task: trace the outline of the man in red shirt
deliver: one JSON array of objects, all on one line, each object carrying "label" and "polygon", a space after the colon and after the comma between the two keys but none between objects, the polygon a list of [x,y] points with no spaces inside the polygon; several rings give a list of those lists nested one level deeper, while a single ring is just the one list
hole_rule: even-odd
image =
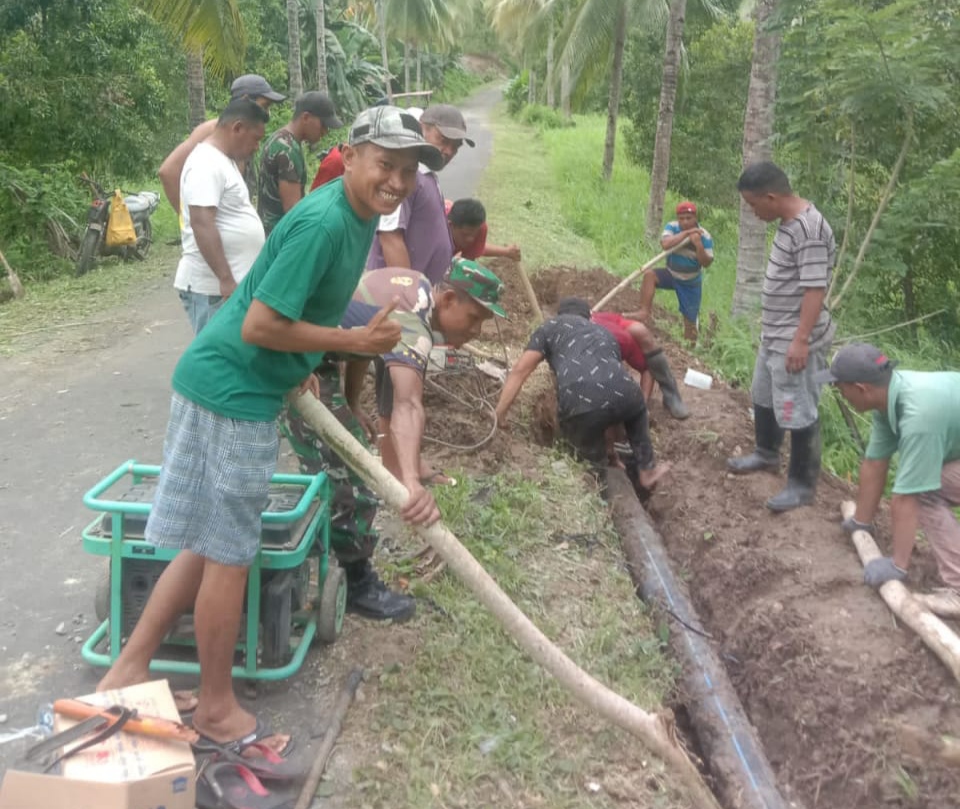
[{"label": "man in red shirt", "polygon": [[486,221],[485,209],[480,200],[465,198],[453,202],[445,200],[445,209],[455,249],[463,258],[476,259],[483,257],[503,257],[517,261],[521,261],[521,249],[516,245],[501,246],[487,243],[488,227]]},{"label": "man in red shirt", "polygon": [[321,161],[310,189],[311,191],[326,183],[344,174],[344,168],[341,148],[342,144],[338,144],[328,151]]},{"label": "man in red shirt", "polygon": [[663,404],[673,418],[680,420],[688,418],[691,414],[682,399],[666,355],[658,345],[649,329],[641,323],[612,312],[594,312],[591,317],[592,321],[603,327],[613,335],[619,345],[623,361],[642,374],[643,380],[641,386],[645,399],[649,401],[654,380],[659,384],[663,397]]}]

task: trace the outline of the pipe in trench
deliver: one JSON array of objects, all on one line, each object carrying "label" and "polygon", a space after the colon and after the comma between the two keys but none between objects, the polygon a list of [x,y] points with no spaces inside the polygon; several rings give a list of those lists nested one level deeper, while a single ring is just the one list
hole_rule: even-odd
[{"label": "pipe in trench", "polygon": [[797,809],[800,805],[794,796],[789,802],[780,794],[772,769],[717,654],[707,639],[687,627],[701,624],[685,587],[673,573],[662,540],[636,496],[633,486],[622,471],[609,469],[610,506],[614,523],[620,537],[632,579],[647,603],[665,605],[677,620],[671,620],[671,645],[683,660],[683,682],[685,691],[696,704],[689,713],[724,803],[730,809]]}]

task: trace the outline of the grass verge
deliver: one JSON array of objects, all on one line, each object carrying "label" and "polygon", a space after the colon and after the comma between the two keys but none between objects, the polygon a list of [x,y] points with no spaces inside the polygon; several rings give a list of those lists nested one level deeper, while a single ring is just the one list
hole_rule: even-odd
[{"label": "grass verge", "polygon": [[[610,727],[568,697],[557,684],[526,656],[456,578],[448,573],[416,594],[434,605],[419,622],[421,644],[412,663],[382,672],[374,731],[381,744],[378,757],[354,776],[363,806],[539,806],[550,807],[677,806],[659,764],[637,754],[639,744],[626,733]],[[645,708],[655,710],[672,687],[676,668],[663,649],[666,640],[634,594],[602,501],[585,486],[578,466],[559,456],[542,455],[539,468],[482,478],[460,474],[461,486],[436,490],[446,523],[515,602],[549,636],[592,675]]]}]

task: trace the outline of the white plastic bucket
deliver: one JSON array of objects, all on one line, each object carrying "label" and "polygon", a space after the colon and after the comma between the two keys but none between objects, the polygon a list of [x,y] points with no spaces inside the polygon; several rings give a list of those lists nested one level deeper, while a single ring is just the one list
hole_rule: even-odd
[{"label": "white plastic bucket", "polygon": [[684,379],[684,383],[688,386],[709,391],[712,385],[712,376],[702,373],[688,367]]}]

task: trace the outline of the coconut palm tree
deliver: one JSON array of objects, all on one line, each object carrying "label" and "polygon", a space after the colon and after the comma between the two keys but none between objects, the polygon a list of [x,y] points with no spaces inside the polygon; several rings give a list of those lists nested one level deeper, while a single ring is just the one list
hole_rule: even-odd
[{"label": "coconut palm tree", "polygon": [[426,42],[432,42],[443,45],[451,43],[454,39],[455,24],[457,5],[447,0],[386,0],[386,22],[388,30],[404,42],[404,92],[410,92],[410,48],[419,49],[419,45]]},{"label": "coconut palm tree", "polygon": [[[757,0],[754,10],[755,29],[754,46],[745,117],[742,154],[744,166],[757,161],[770,159],[772,155],[771,137],[773,132],[778,63],[781,41],[781,32],[769,24],[778,10],[778,0]],[[749,207],[741,200],[736,282],[732,305],[732,316],[748,314],[758,308],[766,264],[766,224],[757,218]]]},{"label": "coconut palm tree", "polygon": [[319,92],[328,93],[328,84],[326,62],[326,27],[325,0],[315,0],[316,57],[317,57],[318,79],[317,85]]},{"label": "coconut palm tree", "polygon": [[288,77],[290,94],[294,99],[303,93],[303,82],[300,35],[300,5],[299,0],[286,0],[288,44]]},{"label": "coconut palm tree", "polygon": [[187,91],[191,126],[205,119],[204,67],[216,76],[222,76],[229,72],[240,73],[246,48],[246,36],[236,0],[141,0],[142,7],[159,22],[167,27],[182,44],[187,55]]},{"label": "coconut palm tree", "polygon": [[[627,32],[632,24],[662,25],[668,9],[666,0],[577,0],[559,39],[561,45],[560,64],[569,61],[572,74],[578,82],[597,80],[609,64],[609,84],[607,126],[604,150],[602,174],[604,180],[609,180],[612,174],[622,81],[623,58]],[[548,0],[546,8],[564,4],[569,0]]]}]

